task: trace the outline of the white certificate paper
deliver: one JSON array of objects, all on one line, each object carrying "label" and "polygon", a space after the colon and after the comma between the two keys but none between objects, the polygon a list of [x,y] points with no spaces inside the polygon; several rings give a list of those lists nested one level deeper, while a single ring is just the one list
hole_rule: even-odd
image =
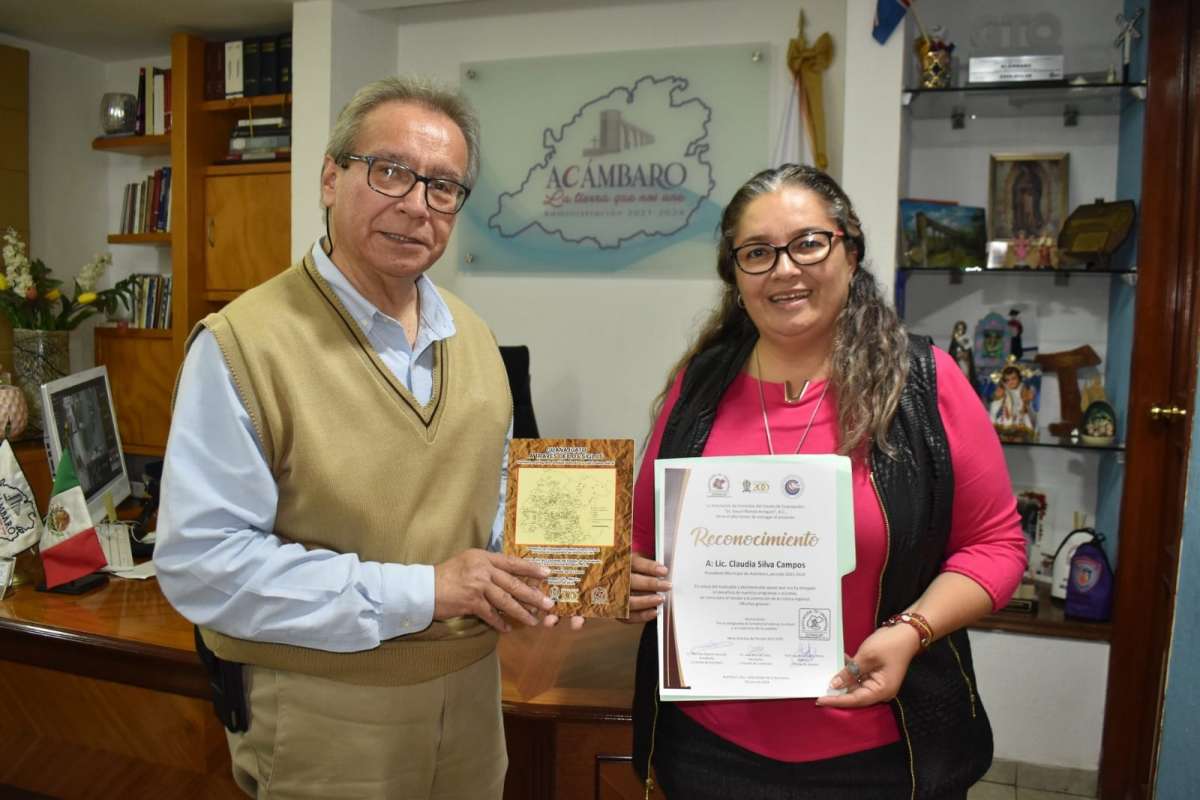
[{"label": "white certificate paper", "polygon": [[828,682],[844,664],[841,580],[856,565],[850,459],[831,455],[776,456],[669,459],[655,461],[657,557],[668,567],[672,586],[658,620],[659,687],[662,700],[708,700],[818,697],[830,693]]}]

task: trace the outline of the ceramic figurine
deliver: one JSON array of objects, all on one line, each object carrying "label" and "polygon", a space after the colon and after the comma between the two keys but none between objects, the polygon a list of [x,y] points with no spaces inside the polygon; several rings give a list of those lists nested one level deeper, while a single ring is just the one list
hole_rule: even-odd
[{"label": "ceramic figurine", "polygon": [[948,351],[960,369],[970,382],[972,386],[976,386],[976,372],[973,353],[972,341],[965,321],[959,320],[954,325]]}]

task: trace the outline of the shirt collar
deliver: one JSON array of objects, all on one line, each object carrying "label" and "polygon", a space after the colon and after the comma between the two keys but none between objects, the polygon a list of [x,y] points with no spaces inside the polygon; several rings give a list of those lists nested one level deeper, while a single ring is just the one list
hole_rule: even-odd
[{"label": "shirt collar", "polygon": [[[398,321],[382,312],[361,294],[326,254],[318,240],[312,248],[312,257],[319,273],[331,287],[348,312],[368,336],[377,324],[399,325]],[[420,329],[418,333],[418,343],[424,339],[430,342],[448,338],[454,335],[456,330],[450,310],[432,282],[426,275],[422,274],[416,282],[420,300]]]}]

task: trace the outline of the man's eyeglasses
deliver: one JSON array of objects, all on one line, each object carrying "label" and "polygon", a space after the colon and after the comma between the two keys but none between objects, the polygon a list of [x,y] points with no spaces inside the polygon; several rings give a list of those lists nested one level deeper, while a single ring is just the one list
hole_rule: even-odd
[{"label": "man's eyeglasses", "polygon": [[844,237],[844,231],[812,230],[798,235],[782,247],[766,243],[750,243],[733,249],[732,253],[737,267],[746,274],[757,275],[767,273],[776,266],[779,254],[786,251],[788,255],[795,264],[802,266],[814,265],[822,262],[829,256],[835,239]]},{"label": "man's eyeglasses", "polygon": [[446,178],[432,178],[421,175],[404,165],[378,156],[348,154],[343,157],[348,161],[361,161],[367,165],[367,181],[370,188],[379,193],[394,198],[401,198],[407,195],[418,182],[425,184],[425,202],[431,210],[446,214],[455,214],[463,207],[471,191],[467,186]]}]

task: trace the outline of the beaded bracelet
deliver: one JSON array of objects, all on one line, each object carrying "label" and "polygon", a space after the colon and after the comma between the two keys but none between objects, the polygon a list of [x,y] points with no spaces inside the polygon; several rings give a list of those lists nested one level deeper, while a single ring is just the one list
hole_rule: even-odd
[{"label": "beaded bracelet", "polygon": [[930,645],[934,638],[933,630],[927,619],[919,613],[910,611],[894,615],[883,621],[882,627],[890,627],[903,622],[911,626],[918,632],[921,650],[926,650]]}]

